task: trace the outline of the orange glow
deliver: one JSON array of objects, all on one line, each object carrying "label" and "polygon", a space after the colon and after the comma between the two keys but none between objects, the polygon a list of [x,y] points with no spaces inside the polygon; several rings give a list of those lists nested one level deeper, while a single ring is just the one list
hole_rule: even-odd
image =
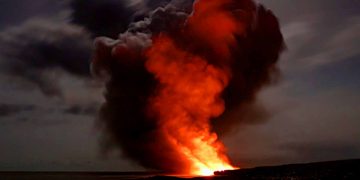
[{"label": "orange glow", "polygon": [[116,40],[105,37],[95,38],[90,73],[104,81],[104,101],[98,111],[99,127],[104,133],[101,137],[104,150],[120,149],[122,155],[137,164],[152,171],[157,171],[176,176],[189,177],[222,174],[221,171],[237,169],[227,154],[226,145],[220,141],[222,137],[237,131],[237,126],[256,116],[255,120],[260,121],[267,117],[267,113],[256,102],[257,93],[265,86],[275,82],[279,79],[280,72],[277,63],[281,53],[285,47],[278,20],[270,10],[253,0],[195,0],[184,4],[176,2],[161,3],[160,7],[134,9],[133,15],[123,25],[128,24],[128,30],[123,29]]},{"label": "orange glow", "polygon": [[222,66],[217,66],[210,64],[206,57],[198,55],[177,44],[178,41],[170,36],[163,34],[153,38],[153,45],[146,51],[147,60],[145,64],[148,71],[153,74],[159,82],[156,92],[150,99],[148,107],[154,114],[163,133],[166,140],[175,151],[179,152],[180,156],[178,158],[185,162],[185,167],[179,167],[179,171],[184,174],[191,175],[213,175],[215,171],[234,169],[226,155],[224,145],[219,141],[216,133],[212,132],[210,120],[221,115],[225,109],[224,103],[221,97],[222,92],[226,87],[231,77],[228,65],[231,58],[230,47],[235,44],[235,39],[234,34],[238,33],[242,33],[241,23],[237,22],[232,14],[225,9],[225,4],[230,2],[227,0],[199,0],[194,7],[194,12],[189,18],[186,25],[184,33],[202,42],[209,50],[209,56],[218,60]]},{"label": "orange glow", "polygon": [[234,34],[243,34],[245,30],[244,25],[237,20],[232,12],[225,9],[231,2],[231,0],[201,0],[196,2],[194,6],[194,13],[189,17],[187,25],[189,33],[193,36],[195,36],[205,42],[207,45],[212,47],[212,49],[217,55],[222,56],[225,61],[229,58],[229,46],[235,43]]},{"label": "orange glow", "polygon": [[186,160],[188,167],[184,167],[184,174],[201,175],[212,175],[214,171],[229,169],[233,169],[225,153],[224,145],[218,141],[217,135],[211,131],[209,122],[211,118],[219,116],[224,110],[224,104],[220,96],[220,94],[226,86],[228,81],[227,73],[223,70],[209,64],[203,59],[199,57],[178,49],[168,37],[164,36],[157,39],[147,53],[148,59],[146,66],[149,71],[154,74],[161,84],[156,95],[151,98],[149,108],[158,115],[159,122],[164,133],[167,139],[172,145],[176,149],[182,153],[182,159]]}]

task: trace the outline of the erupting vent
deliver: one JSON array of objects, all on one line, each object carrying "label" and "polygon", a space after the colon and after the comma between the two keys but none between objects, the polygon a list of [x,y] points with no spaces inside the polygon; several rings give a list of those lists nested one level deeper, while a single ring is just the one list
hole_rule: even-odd
[{"label": "erupting vent", "polygon": [[95,40],[96,50],[93,61],[93,72],[97,75],[106,77],[107,81],[105,97],[106,101],[103,105],[100,112],[100,119],[104,126],[104,142],[108,145],[119,145],[126,156],[132,159],[145,167],[174,173],[190,175],[213,175],[214,171],[219,171],[234,168],[226,154],[226,149],[218,137],[217,132],[226,131],[223,124],[229,125],[235,121],[228,121],[222,116],[236,107],[250,105],[258,91],[262,86],[271,82],[273,75],[277,73],[276,63],[283,46],[283,40],[277,20],[270,11],[250,0],[199,0],[194,3],[191,13],[181,7],[181,3],[171,2],[164,7],[159,7],[153,11],[142,21],[132,23],[127,31],[120,34],[117,40],[102,37]]}]

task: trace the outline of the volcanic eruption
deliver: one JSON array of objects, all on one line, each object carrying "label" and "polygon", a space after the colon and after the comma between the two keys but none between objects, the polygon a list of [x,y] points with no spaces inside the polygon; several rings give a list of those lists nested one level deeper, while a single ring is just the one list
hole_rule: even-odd
[{"label": "volcanic eruption", "polygon": [[276,65],[279,55],[283,48],[283,39],[276,17],[267,9],[251,0],[196,0],[190,8],[185,1],[174,0],[149,12],[142,20],[131,23],[125,32],[121,32],[116,40],[104,37],[98,37],[95,41],[95,51],[92,63],[92,72],[97,76],[103,77],[106,81],[105,103],[101,107],[99,118],[104,134],[104,145],[109,146],[120,147],[124,155],[146,168],[179,174],[192,175],[212,175],[214,171],[230,169],[235,168],[226,154],[226,149],[223,143],[219,140],[218,133],[222,134],[242,119],[227,121],[226,114],[238,107],[250,106],[255,100],[256,93],[264,86],[272,82],[278,73]]}]

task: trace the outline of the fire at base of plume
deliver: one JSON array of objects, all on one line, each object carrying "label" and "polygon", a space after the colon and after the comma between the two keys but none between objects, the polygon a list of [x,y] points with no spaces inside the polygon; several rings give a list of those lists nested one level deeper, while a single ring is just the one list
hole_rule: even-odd
[{"label": "fire at base of plume", "polygon": [[236,109],[251,110],[257,107],[253,105],[258,91],[273,81],[277,73],[277,62],[283,47],[283,39],[276,17],[268,10],[250,0],[215,0],[211,1],[199,0],[194,3],[191,13],[183,9],[179,1],[173,1],[165,6],[157,8],[142,20],[131,24],[126,32],[120,34],[117,40],[106,38],[98,38],[95,43],[96,49],[92,65],[94,74],[107,78],[105,98],[106,102],[101,106],[100,117],[104,132],[104,145],[111,146],[119,146],[122,150],[123,154],[143,166],[152,169],[185,174],[209,174],[216,170],[229,169],[233,168],[229,159],[226,155],[226,149],[219,140],[217,133],[223,134],[247,117],[239,116],[236,121],[228,116]]}]

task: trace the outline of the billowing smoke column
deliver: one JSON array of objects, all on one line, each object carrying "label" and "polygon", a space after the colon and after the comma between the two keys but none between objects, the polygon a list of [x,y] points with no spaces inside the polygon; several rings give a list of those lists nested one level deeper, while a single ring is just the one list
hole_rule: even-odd
[{"label": "billowing smoke column", "polygon": [[227,120],[225,115],[236,107],[245,107],[255,100],[256,93],[265,85],[271,82],[277,72],[276,65],[279,55],[283,48],[283,40],[277,19],[270,11],[250,0],[199,0],[194,3],[192,11],[178,1],[174,1],[151,12],[144,20],[132,23],[127,31],[120,34],[117,40],[101,37],[95,41],[96,50],[92,65],[93,73],[107,80],[105,97],[106,101],[100,111],[100,118],[108,145],[119,145],[125,155],[145,167],[170,172],[183,174],[208,175],[217,170],[234,169],[226,154],[224,145],[219,141],[217,133],[223,133],[228,130],[227,126],[234,125],[234,120]]}]

